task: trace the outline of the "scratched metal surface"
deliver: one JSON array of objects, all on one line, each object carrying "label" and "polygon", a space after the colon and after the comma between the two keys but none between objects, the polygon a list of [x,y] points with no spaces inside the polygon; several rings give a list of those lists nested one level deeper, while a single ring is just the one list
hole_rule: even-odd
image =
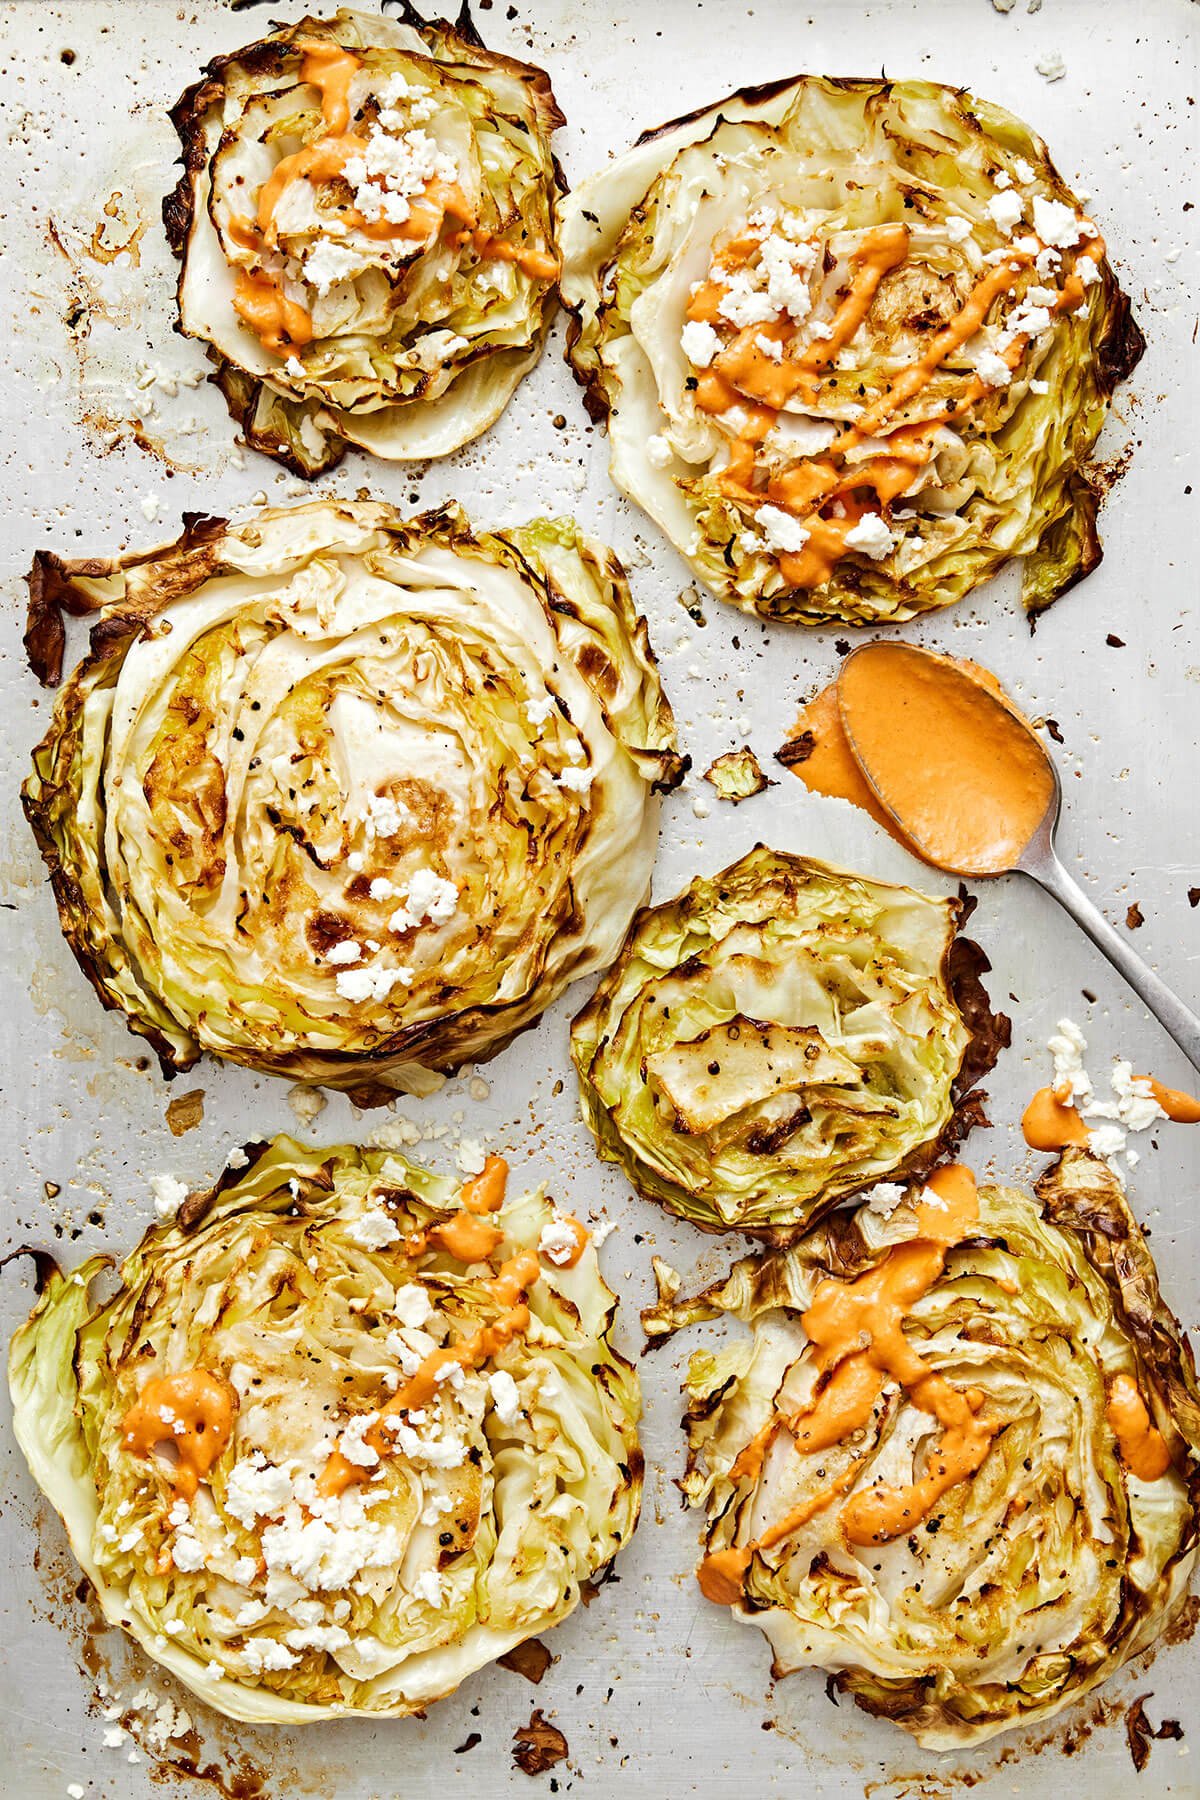
[{"label": "scratched metal surface", "polygon": [[[745,83],[799,70],[927,75],[970,86],[1028,117],[1093,206],[1150,345],[1107,430],[1107,454],[1136,450],[1104,513],[1105,564],[1028,634],[1010,576],[906,635],[991,664],[1031,713],[1058,721],[1067,800],[1064,857],[1115,921],[1140,903],[1138,946],[1195,1003],[1200,940],[1197,746],[1200,652],[1194,518],[1197,244],[1191,201],[1196,157],[1197,8],[1182,1],[1020,0],[1005,14],[986,0],[758,0],[751,8],[709,0],[524,0],[516,10],[486,5],[478,19],[491,42],[548,67],[570,121],[559,142],[568,177],[579,177],[641,130]],[[203,365],[201,351],[170,332],[172,271],[156,216],[176,147],[164,110],[210,55],[254,38],[270,16],[299,17],[294,0],[253,11],[143,0],[0,6],[6,178],[1,187],[4,321],[2,595],[3,1198],[7,1241],[50,1245],[70,1260],[99,1245],[125,1250],[151,1217],[147,1176],[163,1170],[201,1182],[243,1135],[296,1127],[283,1083],[205,1064],[175,1089],[204,1088],[203,1124],[176,1141],[163,1119],[170,1092],[116,1019],[102,1015],[60,940],[47,885],[15,796],[48,705],[21,662],[22,574],[35,547],[102,552],[175,534],[183,509],[222,511],[295,494],[296,484],[266,460],[233,454],[233,431],[215,390],[170,385]],[[535,1702],[566,1732],[571,1754],[556,1780],[595,1796],[946,1795],[966,1776],[982,1795],[1119,1794],[1134,1779],[1122,1727],[1086,1705],[1056,1730],[1018,1734],[970,1756],[930,1756],[845,1702],[835,1712],[816,1673],[771,1686],[765,1641],[701,1600],[692,1578],[697,1522],[680,1510],[677,1375],[691,1342],[644,1362],[648,1475],[643,1524],[612,1585],[550,1639],[557,1661],[536,1693],[512,1672],[485,1670],[423,1720],[276,1733],[229,1727],[197,1708],[201,1742],[187,1747],[230,1794],[345,1797],[526,1794],[529,1778],[511,1768],[510,1737]],[[683,611],[684,566],[607,482],[604,436],[590,427],[561,356],[561,331],[495,431],[448,462],[406,473],[351,454],[317,491],[374,494],[413,508],[456,495],[484,525],[566,509],[625,553],[696,771],[746,733],[768,767],[800,699],[832,673],[836,634],[766,629],[706,600],[702,626]],[[59,1800],[71,1782],[103,1800],[213,1792],[133,1747],[103,1747],[96,1678],[128,1697],[147,1671],[76,1599],[62,1540],[4,1433],[2,1792],[28,1800]],[[492,1133],[524,1178],[545,1177],[574,1211],[604,1205],[621,1226],[602,1252],[633,1348],[654,1246],[690,1277],[711,1278],[735,1251],[672,1225],[596,1162],[576,1112],[565,1042],[578,991],[486,1071],[486,1101],[456,1082],[408,1114],[450,1129],[423,1153],[445,1159],[456,1132]],[[1046,1032],[1067,1012],[1089,1032],[1094,1071],[1119,1052],[1179,1083],[1188,1075],[1173,1048],[1049,901],[1014,877],[986,887],[976,923],[1015,1021],[1014,1046],[990,1083],[995,1128],[970,1146],[980,1171],[1021,1178],[1033,1165],[1013,1130],[1024,1096],[1044,1077]],[[940,884],[847,808],[809,800],[788,779],[737,812],[715,802],[698,817],[696,778],[664,811],[660,896],[762,837],[882,874]],[[1133,1191],[1176,1311],[1194,1328],[1199,1315],[1195,1140],[1178,1128],[1146,1148]],[[1137,1790],[1147,1798],[1198,1793],[1200,1642],[1190,1642],[1111,1684],[1113,1701],[1152,1691],[1151,1716],[1178,1715],[1190,1738],[1157,1744]],[[9,1265],[0,1286],[6,1336],[30,1303],[26,1264]],[[337,1098],[307,1135],[330,1142],[371,1128]],[[1055,49],[1067,74],[1050,84],[1034,65]]]}]

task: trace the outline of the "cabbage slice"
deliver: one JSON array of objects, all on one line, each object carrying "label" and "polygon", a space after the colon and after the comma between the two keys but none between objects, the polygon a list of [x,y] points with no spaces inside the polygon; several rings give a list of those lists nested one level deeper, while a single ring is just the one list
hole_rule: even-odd
[{"label": "cabbage slice", "polygon": [[563,301],[573,314],[567,351],[594,418],[608,422],[613,480],[654,518],[707,587],[744,611],[811,624],[903,620],[958,599],[1013,557],[1024,558],[1023,603],[1039,612],[1098,562],[1097,495],[1087,464],[1116,384],[1134,368],[1145,346],[1094,225],[1056,171],[1041,139],[1005,110],[938,83],[801,78],[743,91],[649,134],[559,202]]},{"label": "cabbage slice", "polygon": [[714,877],[696,879],[678,899],[640,912],[619,956],[573,1024],[572,1043],[584,1113],[604,1158],[617,1161],[640,1193],[708,1230],[735,1229],[778,1240],[797,1233],[848,1193],[927,1168],[982,1115],[976,1083],[1009,1039],[1009,1021],[991,1011],[980,980],[987,958],[958,932],[973,903],[933,898],[760,846]]},{"label": "cabbage slice", "polygon": [[488,429],[540,354],[554,308],[557,267],[551,204],[561,184],[549,137],[562,118],[543,72],[487,51],[467,20],[426,22],[408,7],[399,19],[341,10],[330,19],[306,18],[211,64],[171,111],[183,148],[184,173],[163,207],[168,236],[181,265],[178,296],[181,331],[206,343],[217,383],[249,443],[309,478],[337,463],[350,443],[388,460],[408,461],[446,454]]},{"label": "cabbage slice", "polygon": [[502,534],[476,534],[455,507],[406,522],[383,504],[326,502],[266,511],[239,525],[193,520],[177,543],[110,563],[40,557],[33,573],[29,644],[36,669],[53,681],[63,660],[63,612],[99,612],[90,653],[63,688],[23,798],[51,874],[65,936],[100,996],[153,1044],[168,1071],[190,1066],[203,1049],[262,1070],[347,1089],[364,1105],[428,1087],[439,1072],[497,1052],[576,977],[609,963],[649,882],[657,831],[655,791],[676,785],[684,768],[646,634],[616,558],[565,521],[538,521]]},{"label": "cabbage slice", "polygon": [[[451,1691],[473,1670],[562,1619],[578,1604],[580,1589],[625,1545],[637,1521],[641,1484],[638,1376],[609,1342],[616,1305],[589,1240],[570,1268],[537,1253],[542,1235],[559,1215],[540,1189],[486,1214],[495,1248],[468,1264],[437,1243],[437,1228],[468,1216],[456,1186],[385,1150],[314,1149],[282,1138],[248,1147],[212,1190],[190,1196],[175,1222],[154,1227],[120,1267],[117,1293],[102,1301],[93,1288],[108,1259],[95,1257],[70,1276],[52,1272],[10,1355],[15,1433],[36,1480],[58,1512],[105,1614],[206,1702],[231,1718],[280,1723],[411,1713]],[[191,1416],[172,1398],[159,1443],[130,1445],[132,1410],[197,1372],[231,1397],[232,1427],[194,1493],[186,1497],[174,1427]],[[336,1495],[317,1489],[337,1442],[354,1451],[355,1437],[432,1357],[499,1327],[496,1344],[465,1357],[457,1379],[438,1382],[434,1398],[397,1414],[396,1445]],[[508,1335],[495,1277],[506,1259],[521,1259],[527,1317]]]},{"label": "cabbage slice", "polygon": [[[684,1490],[707,1514],[704,1568],[736,1573],[733,1614],[767,1634],[777,1674],[820,1666],[866,1710],[896,1722],[930,1750],[954,1750],[1059,1712],[1159,1640],[1185,1595],[1200,1536],[1200,1398],[1190,1346],[1161,1296],[1149,1250],[1112,1170],[1090,1152],[1069,1148],[1028,1193],[1006,1185],[981,1188],[977,1215],[901,1320],[906,1347],[984,1422],[989,1439],[981,1462],[885,1541],[856,1541],[848,1509],[876,1488],[919,1484],[938,1470],[938,1422],[918,1400],[920,1382],[888,1376],[861,1429],[821,1448],[803,1448],[804,1423],[822,1390],[817,1349],[803,1322],[822,1291],[860,1289],[894,1257],[925,1255],[912,1187],[893,1204],[837,1214],[786,1250],[745,1260],[706,1294],[680,1301],[671,1271],[660,1272],[661,1302],[643,1316],[655,1340],[697,1320],[728,1315],[752,1327],[752,1337],[693,1355],[686,1382],[689,1465]],[[1114,1397],[1131,1406],[1138,1429],[1122,1438]],[[853,1359],[851,1352],[827,1374],[830,1387]],[[796,1519],[775,1544],[748,1548]],[[781,1412],[795,1420],[795,1434],[775,1426]]]}]

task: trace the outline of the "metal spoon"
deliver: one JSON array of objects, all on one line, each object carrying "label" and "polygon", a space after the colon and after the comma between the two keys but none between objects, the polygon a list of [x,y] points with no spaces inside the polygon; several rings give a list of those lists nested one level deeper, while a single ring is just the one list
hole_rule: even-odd
[{"label": "metal spoon", "polygon": [[[990,876],[1019,870],[1052,895],[1141,998],[1196,1068],[1200,1071],[1200,1020],[1147,965],[1108,922],[1062,865],[1055,851],[1055,837],[1062,806],[1062,788],[1055,762],[1022,716],[964,671],[955,669],[957,679],[972,682],[974,703],[1002,707],[1009,721],[1018,720],[1037,750],[1051,778],[1051,796],[1041,821],[1015,861],[976,869],[955,869],[948,872]],[[874,778],[843,713],[842,721],[850,747],[874,796],[897,827],[900,837],[934,866],[947,867],[926,850],[916,830],[898,814]],[[950,660],[905,644],[905,652],[943,664]],[[846,662],[871,654],[876,645],[863,645]]]},{"label": "metal spoon", "polygon": [[1054,797],[1036,832],[1016,864],[1016,869],[1032,878],[1060,904],[1131,987],[1196,1068],[1200,1071],[1200,1019],[1183,1003],[1109,923],[1063,867],[1056,853],[1054,840],[1062,804],[1061,782],[1052,761],[1048,758],[1054,777]]}]

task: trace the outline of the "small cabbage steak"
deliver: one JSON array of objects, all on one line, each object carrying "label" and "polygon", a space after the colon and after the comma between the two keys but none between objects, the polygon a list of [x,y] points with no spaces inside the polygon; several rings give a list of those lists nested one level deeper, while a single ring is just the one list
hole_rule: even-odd
[{"label": "small cabbage steak", "polygon": [[1200,1400],[1191,1348],[1161,1296],[1151,1255],[1115,1174],[1090,1151],[1070,1149],[1037,1181],[1035,1195],[1004,1185],[979,1189],[976,1214],[945,1230],[946,1214],[913,1187],[896,1202],[837,1214],[788,1249],[738,1263],[726,1281],[689,1300],[677,1299],[678,1277],[662,1268],[659,1303],[642,1316],[658,1342],[683,1325],[727,1315],[751,1327],[751,1337],[692,1355],[687,1381],[688,1498],[708,1511],[701,1588],[768,1636],[776,1675],[819,1666],[868,1711],[896,1722],[931,1750],[953,1750],[1057,1713],[1160,1639],[1186,1593],[1200,1535]]},{"label": "small cabbage steak", "polygon": [[676,785],[684,768],[648,641],[617,560],[563,519],[477,535],[455,507],[407,521],[380,503],[317,502],[262,512],[238,524],[193,518],[177,543],[114,561],[65,562],[43,552],[33,569],[28,647],[38,673],[57,680],[65,644],[64,613],[98,613],[89,653],[63,688],[24,791],[26,810],[50,870],[64,935],[101,999],[155,1046],[166,1072],[188,1068],[203,1050],[265,1071],[349,1090],[362,1105],[435,1085],[437,1072],[494,1054],[577,977],[610,962],[650,878],[657,833],[655,791]]},{"label": "small cabbage steak", "polygon": [[207,345],[215,380],[249,444],[310,478],[337,463],[349,443],[393,462],[445,455],[492,425],[541,351],[554,307],[558,261],[553,241],[552,205],[561,183],[549,136],[562,119],[544,72],[486,50],[465,13],[457,25],[425,21],[406,3],[398,16],[340,11],[330,19],[306,18],[213,63],[171,111],[183,148],[183,174],[163,207],[168,239],[181,265],[178,289],[180,330]]},{"label": "small cabbage steak", "polygon": [[746,611],[808,624],[902,620],[957,600],[1015,556],[1023,559],[1023,601],[1039,612],[1099,562],[1096,480],[1088,462],[1114,390],[1145,348],[1096,226],[1059,176],[1041,139],[1010,113],[961,91],[925,81],[843,80],[804,76],[741,92],[644,136],[560,202],[563,301],[572,312],[568,353],[594,418],[608,421],[613,480],[653,517],[713,593]]},{"label": "small cabbage steak", "polygon": [[[222,1714],[254,1722],[301,1723],[337,1716],[406,1715],[451,1692],[471,1672],[563,1619],[629,1538],[639,1514],[638,1377],[608,1341],[616,1304],[585,1233],[569,1268],[537,1253],[556,1210],[539,1189],[481,1213],[470,1193],[387,1150],[315,1149],[282,1138],[237,1152],[215,1188],[188,1197],[173,1223],[156,1225],[124,1262],[111,1299],[95,1290],[109,1259],[96,1256],[71,1275],[49,1273],[32,1316],[14,1339],[10,1363],[16,1435],[36,1480],[58,1512],[107,1618],[131,1633],[149,1655]],[[343,1452],[351,1480],[329,1480]]]},{"label": "small cabbage steak", "polygon": [[926,1170],[983,1115],[976,1083],[1009,1039],[1009,1021],[991,1011],[980,977],[989,964],[978,946],[958,933],[974,902],[930,897],[760,846],[714,877],[696,879],[678,899],[640,912],[619,956],[573,1024],[572,1045],[585,1116],[606,1159],[618,1161],[640,1193],[708,1230],[736,1229],[780,1242],[804,1228],[850,1192]]}]

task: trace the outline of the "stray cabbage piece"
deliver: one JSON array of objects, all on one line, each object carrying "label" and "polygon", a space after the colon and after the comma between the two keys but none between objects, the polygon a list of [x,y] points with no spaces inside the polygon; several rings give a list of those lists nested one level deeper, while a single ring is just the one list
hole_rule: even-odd
[{"label": "stray cabbage piece", "polygon": [[37,1482],[60,1515],[107,1619],[127,1630],[150,1656],[221,1713],[250,1721],[300,1723],[336,1716],[406,1715],[451,1692],[469,1673],[564,1619],[634,1531],[641,1498],[638,1376],[609,1342],[616,1306],[583,1227],[569,1267],[538,1251],[560,1216],[541,1190],[507,1197],[501,1158],[462,1189],[386,1150],[313,1149],[284,1137],[244,1147],[242,1169],[186,1200],[173,1224],[155,1226],[124,1262],[111,1299],[92,1291],[110,1259],[96,1256],[68,1277],[52,1265],[30,1319],[15,1336],[9,1361],[16,1436]]},{"label": "stray cabbage piece", "polygon": [[736,805],[775,784],[765,775],[752,749],[743,747],[718,756],[705,772],[704,779],[715,787],[720,797]]},{"label": "stray cabbage piece", "polygon": [[959,898],[941,900],[760,846],[717,875],[695,880],[676,900],[639,912],[620,955],[572,1025],[572,1047],[585,1115],[604,1159],[618,1161],[639,1193],[707,1230],[735,1229],[780,1242],[806,1228],[850,1192],[927,1170],[984,1117],[977,1083],[1010,1039],[1009,1020],[991,1010],[980,976],[990,966],[979,947],[959,932],[975,902]]},{"label": "stray cabbage piece", "polygon": [[1100,561],[1090,457],[1116,383],[1134,369],[1145,347],[1095,225],[1053,167],[1043,141],[1008,112],[941,84],[800,77],[744,92],[644,136],[558,203],[563,299],[572,314],[567,350],[593,418],[607,421],[613,480],[654,518],[709,589],[743,610],[808,624],[900,621],[959,599],[1013,557],[1024,557],[1023,602],[1038,613]]},{"label": "stray cabbage piece", "polygon": [[610,962],[650,881],[658,827],[655,791],[675,786],[685,771],[645,630],[616,557],[564,519],[478,535],[454,506],[407,521],[380,503],[319,502],[261,512],[239,524],[192,518],[178,542],[116,560],[68,562],[41,552],[32,571],[28,648],[37,673],[56,681],[65,649],[63,613],[98,613],[89,652],[61,691],[22,798],[51,875],[64,935],[100,997],[153,1045],[167,1073],[192,1066],[202,1050],[295,1080],[346,1089],[363,1106],[436,1085],[437,1074],[496,1053],[576,978]]},{"label": "stray cabbage piece", "polygon": [[672,1270],[660,1276],[660,1302],[642,1316],[654,1342],[693,1322],[729,1315],[752,1327],[752,1336],[693,1355],[686,1381],[687,1496],[708,1515],[699,1580],[706,1595],[767,1635],[777,1675],[819,1666],[868,1711],[895,1721],[930,1750],[955,1750],[1058,1712],[1159,1641],[1186,1593],[1200,1535],[1200,1401],[1192,1353],[1179,1324],[1162,1301],[1150,1252],[1115,1175],[1089,1151],[1069,1148],[1028,1192],[986,1185],[950,1226],[941,1197],[911,1186],[890,1205],[837,1213],[788,1249],[739,1262],[725,1282],[684,1301]]},{"label": "stray cabbage piece", "polygon": [[465,13],[456,25],[426,20],[405,4],[399,18],[341,10],[329,19],[306,18],[213,63],[171,110],[183,149],[183,174],[162,208],[169,242],[181,265],[178,288],[180,330],[206,343],[216,382],[249,444],[309,478],[338,463],[349,443],[396,462],[445,455],[488,429],[541,352],[554,308],[559,263],[553,235],[553,199],[563,184],[549,141],[562,117],[543,71],[486,50]]}]

